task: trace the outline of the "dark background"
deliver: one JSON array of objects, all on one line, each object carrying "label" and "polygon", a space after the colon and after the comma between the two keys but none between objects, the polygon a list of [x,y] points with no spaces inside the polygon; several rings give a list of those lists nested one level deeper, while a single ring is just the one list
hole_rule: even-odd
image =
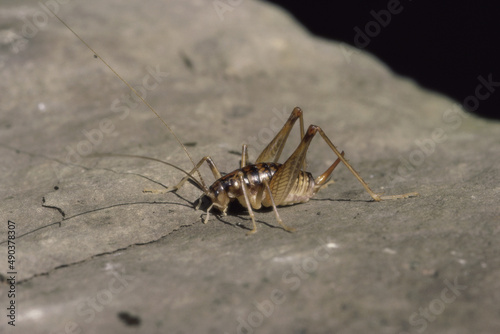
[{"label": "dark background", "polygon": [[[310,32],[322,37],[343,42],[358,47],[375,55],[399,74],[413,78],[422,86],[442,93],[462,104],[468,96],[475,95],[476,87],[480,84],[479,77],[499,83],[492,93],[483,88],[479,90],[480,94],[490,93],[489,97],[480,100],[476,110],[466,109],[484,117],[500,119],[500,22],[500,12],[493,1],[439,1],[399,0],[399,6],[395,7],[400,13],[390,15],[390,23],[380,10],[388,11],[388,5],[397,0],[336,2],[315,0],[303,1],[267,0],[284,8],[297,18]],[[370,31],[364,40],[353,28],[358,27],[363,33],[367,32],[367,23]],[[379,14],[380,18],[389,23],[382,26],[375,18],[372,11]]]}]

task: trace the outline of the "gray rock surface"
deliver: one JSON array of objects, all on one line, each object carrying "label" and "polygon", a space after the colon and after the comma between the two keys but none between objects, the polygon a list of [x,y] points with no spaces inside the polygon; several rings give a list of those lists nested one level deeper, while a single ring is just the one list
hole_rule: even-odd
[{"label": "gray rock surface", "polygon": [[[282,11],[261,2],[243,1],[215,9],[214,4],[232,2],[174,0],[141,2],[126,1],[46,2],[2,3],[0,39],[0,120],[1,184],[0,297],[2,313],[1,333],[320,333],[491,333],[500,327],[499,212],[500,124],[475,118],[461,111],[460,104],[417,86],[413,81],[395,75],[375,58],[349,46],[314,38]],[[101,153],[137,154],[165,160],[186,169],[193,167],[170,133],[149,110],[130,97],[130,91],[63,26],[44,10],[43,3],[53,7],[104,59],[141,91],[185,143],[196,161],[209,154],[222,171],[237,169],[242,142],[251,145],[250,156],[255,158],[297,104],[305,111],[305,124],[319,124],[376,191],[392,194],[419,191],[419,198],[374,203],[344,166],[334,172],[335,183],[308,203],[278,209],[285,222],[298,230],[292,234],[279,229],[271,211],[257,212],[258,233],[246,237],[252,221],[244,210],[223,217],[212,215],[208,225],[201,224],[205,214],[192,208],[201,192],[189,185],[176,194],[158,195],[141,193],[143,189],[175,184],[183,174],[167,166],[143,159],[90,156]],[[7,221],[15,221],[16,328],[7,324],[8,290]],[[315,139],[308,154],[308,169],[317,176],[336,159],[321,139]],[[285,155],[299,142],[296,128]],[[214,180],[207,167],[202,171],[207,184]]]}]

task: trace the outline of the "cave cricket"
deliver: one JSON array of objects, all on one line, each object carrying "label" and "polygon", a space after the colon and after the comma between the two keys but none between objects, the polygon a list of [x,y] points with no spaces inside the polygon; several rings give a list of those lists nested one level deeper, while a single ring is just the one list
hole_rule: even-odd
[{"label": "cave cricket", "polygon": [[[286,231],[293,232],[295,229],[286,225],[281,218],[276,207],[308,202],[316,193],[330,184],[330,176],[339,163],[343,163],[362,185],[374,201],[397,199],[412,197],[419,194],[414,192],[398,195],[390,195],[384,196],[374,192],[344,157],[344,152],[339,151],[319,126],[311,125],[304,131],[303,111],[298,107],[294,108],[291,114],[281,130],[260,154],[254,164],[250,163],[248,157],[247,146],[243,144],[240,168],[223,176],[209,156],[205,156],[196,164],[186,147],[153,107],[88,44],[56,14],[52,12],[55,17],[65,26],[108,68],[154,113],[173,136],[184,151],[194,167],[189,173],[167,162],[147,157],[140,157],[164,163],[181,171],[186,175],[176,186],[161,191],[153,190],[145,190],[145,192],[174,192],[181,188],[189,179],[204,193],[197,202],[196,210],[201,204],[201,197],[206,196],[210,201],[204,222],[208,222],[211,209],[216,208],[225,215],[231,202],[236,200],[247,209],[252,221],[252,229],[246,234],[254,234],[257,230],[254,211],[263,207],[272,207],[279,225]],[[338,159],[323,173],[314,179],[310,172],[304,171],[306,163],[306,154],[312,139],[318,132]],[[289,135],[297,119],[300,124],[300,143],[290,157],[282,164],[278,162]],[[199,169],[206,162],[217,180],[208,188],[200,174]],[[115,156],[132,156],[115,154]],[[198,174],[198,179],[193,175]]]}]

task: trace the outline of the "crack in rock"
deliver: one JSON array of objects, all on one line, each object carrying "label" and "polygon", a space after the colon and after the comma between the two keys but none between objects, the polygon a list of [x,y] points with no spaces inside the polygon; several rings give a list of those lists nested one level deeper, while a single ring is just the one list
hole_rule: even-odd
[{"label": "crack in rock", "polygon": [[[174,229],[168,233],[156,239],[146,242],[133,243],[133,244],[110,251],[105,252],[93,255],[87,258],[82,260],[60,265],[53,268],[47,271],[40,273],[35,274],[32,276],[18,281],[17,284],[21,285],[30,281],[38,277],[51,275],[49,274],[53,272],[60,269],[69,267],[84,263],[90,261],[95,258],[107,255],[111,255],[137,246],[144,246],[155,243],[169,236],[183,228],[187,228],[193,226],[185,224]],[[4,282],[5,278],[4,276],[0,274],[0,283]]]},{"label": "crack in rock", "polygon": [[46,203],[45,197],[42,197],[42,207],[54,209],[56,210],[62,215],[63,219],[63,221],[66,215],[64,211],[60,208],[55,206],[46,205],[45,203]]}]

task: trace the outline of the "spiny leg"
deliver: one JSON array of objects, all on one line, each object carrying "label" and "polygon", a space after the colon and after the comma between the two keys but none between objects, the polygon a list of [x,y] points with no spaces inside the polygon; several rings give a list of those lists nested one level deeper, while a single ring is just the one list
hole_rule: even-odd
[{"label": "spiny leg", "polygon": [[[293,187],[300,172],[302,166],[305,160],[306,154],[310,143],[315,134],[319,132],[322,137],[338,157],[338,160],[342,161],[358,180],[375,201],[390,199],[406,198],[419,195],[416,193],[411,193],[399,195],[381,196],[372,191],[368,185],[347,161],[344,157],[344,154],[339,152],[320,127],[314,125],[310,125],[306,133],[298,147],[285,163],[278,169],[271,180],[270,188],[277,206],[283,203]],[[326,182],[328,172],[332,172],[337,165],[337,161],[317,180],[320,182]]]},{"label": "spiny leg", "polygon": [[255,219],[255,216],[252,209],[252,206],[249,199],[247,191],[248,191],[246,184],[244,180],[244,173],[240,170],[238,173],[238,178],[240,182],[243,194],[247,208],[253,224],[253,226],[252,230],[247,232],[246,234],[249,235],[255,233],[257,230]]},{"label": "spiny leg", "polygon": [[263,162],[277,162],[282,152],[290,132],[298,118],[300,122],[301,140],[304,136],[304,128],[303,115],[302,110],[298,107],[294,108],[294,109],[286,122],[283,127],[257,158],[256,163]]},{"label": "spiny leg", "polygon": [[311,125],[308,130],[308,134],[310,129],[314,129],[314,133],[319,132],[322,137],[332,150],[344,164],[358,180],[362,184],[365,189],[375,201],[394,199],[406,198],[415,196],[419,196],[417,192],[407,193],[408,194],[394,195],[382,196],[379,194],[375,193],[361,177],[358,172],[354,169],[333,144],[320,127],[318,126]]},{"label": "spiny leg", "polygon": [[267,193],[268,196],[271,203],[276,216],[276,219],[281,227],[285,230],[289,232],[294,232],[295,230],[295,228],[290,227],[286,226],[279,215],[276,205],[273,198],[271,190],[269,184],[268,180],[264,180],[263,182],[265,186]]}]

